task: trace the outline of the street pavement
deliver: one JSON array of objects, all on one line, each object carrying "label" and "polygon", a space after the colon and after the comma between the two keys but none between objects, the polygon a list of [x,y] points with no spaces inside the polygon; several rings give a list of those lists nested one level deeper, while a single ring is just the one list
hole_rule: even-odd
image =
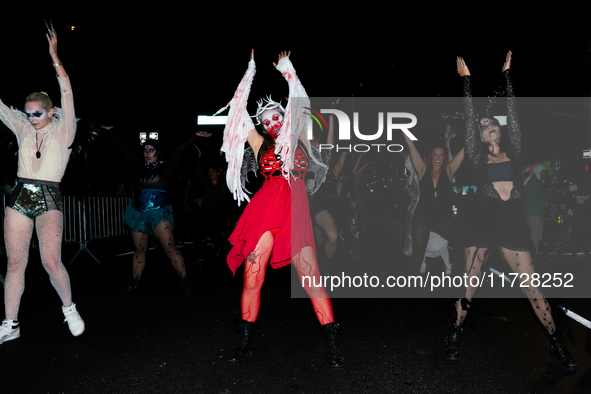
[{"label": "street pavement", "polygon": [[[550,355],[548,341],[527,300],[522,298],[476,299],[464,331],[460,361],[450,362],[443,359],[444,341],[451,319],[452,299],[390,298],[373,299],[333,298],[336,321],[342,325],[340,339],[348,363],[343,369],[331,369],[328,363],[326,345],[309,300],[290,298],[291,267],[268,270],[256,332],[256,350],[239,365],[225,361],[237,342],[234,324],[240,316],[241,270],[234,278],[225,264],[223,253],[217,258],[213,252],[200,262],[192,244],[181,249],[186,259],[188,272],[194,283],[194,291],[189,297],[181,295],[179,281],[162,251],[150,251],[141,289],[125,295],[120,292],[131,272],[131,256],[114,256],[131,248],[130,240],[93,242],[89,247],[99,260],[99,264],[83,251],[69,267],[74,300],[86,324],[86,331],[79,337],[72,337],[63,319],[61,303],[40,263],[37,250],[32,251],[26,275],[26,286],[20,310],[21,338],[0,345],[1,393],[358,393],[591,393],[591,330],[571,320],[568,324],[571,336],[567,344],[579,366],[576,373],[563,371]],[[567,307],[591,320],[591,302],[582,298],[563,300]],[[583,257],[553,258],[553,264],[591,264]],[[66,262],[76,253],[76,245],[66,245],[62,254]],[[6,256],[0,256],[0,272],[5,272]]]}]

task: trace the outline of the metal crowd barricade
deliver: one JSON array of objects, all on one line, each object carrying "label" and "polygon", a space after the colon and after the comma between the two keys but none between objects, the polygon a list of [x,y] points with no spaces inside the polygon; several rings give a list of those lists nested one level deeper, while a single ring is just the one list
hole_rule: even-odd
[{"label": "metal crowd barricade", "polygon": [[[104,239],[129,234],[128,230],[123,223],[123,219],[130,197],[116,197],[94,196],[79,197],[75,196],[63,196],[64,209],[63,238],[63,243],[79,243],[80,249],[70,261],[70,263],[77,257],[80,252],[85,251],[98,261],[94,255],[88,249],[88,242],[99,239]],[[0,255],[6,254],[4,242],[4,220],[6,195],[2,195],[0,199],[0,227],[2,236],[0,240]]]},{"label": "metal crowd barricade", "polygon": [[123,222],[124,215],[130,198],[125,197],[87,196],[81,201],[77,198],[77,204],[71,203],[67,221],[65,224],[64,240],[72,241],[78,243],[79,249],[68,264],[71,264],[82,251],[88,253],[96,262],[100,264],[99,260],[88,248],[88,242],[99,239],[103,239],[125,235],[129,233]]},{"label": "metal crowd barricade", "polygon": [[[100,265],[99,259],[88,249],[88,241],[126,235],[129,231],[122,222],[130,197],[115,197],[93,196],[82,197],[72,196],[63,196],[64,209],[63,238],[63,243],[78,243],[79,249],[67,264],[72,264],[81,252],[86,252]],[[2,194],[0,210],[0,227],[2,236],[0,240],[0,255],[6,254],[4,242],[4,220],[6,196]],[[4,286],[5,278],[0,274],[0,283]],[[32,242],[37,242],[33,237]]]}]

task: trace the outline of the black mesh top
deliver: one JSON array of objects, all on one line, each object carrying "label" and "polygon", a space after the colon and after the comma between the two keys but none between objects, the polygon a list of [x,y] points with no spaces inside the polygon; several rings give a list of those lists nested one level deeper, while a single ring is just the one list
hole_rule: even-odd
[{"label": "black mesh top", "polygon": [[[469,159],[472,164],[478,187],[478,192],[483,196],[496,199],[502,199],[494,187],[489,177],[487,169],[488,159],[488,153],[482,145],[480,139],[480,132],[477,126],[477,121],[473,103],[470,82],[470,76],[463,76],[463,81],[466,128],[465,143],[465,151]],[[510,71],[506,70],[504,74],[506,85],[507,117],[508,135],[511,147],[506,154],[512,164],[514,174],[519,174],[521,171],[521,136],[516,109],[515,97],[510,77]],[[510,199],[516,199],[523,197],[523,182],[520,176],[515,178],[511,194]]]}]

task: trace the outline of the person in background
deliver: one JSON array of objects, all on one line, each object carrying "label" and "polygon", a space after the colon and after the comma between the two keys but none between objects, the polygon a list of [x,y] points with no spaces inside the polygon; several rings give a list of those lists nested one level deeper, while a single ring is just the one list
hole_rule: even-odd
[{"label": "person in background", "polygon": [[154,233],[180,279],[181,290],[184,295],[189,295],[192,291],[191,283],[187,278],[186,268],[184,258],[175,244],[173,208],[168,195],[168,187],[183,153],[194,143],[198,137],[208,137],[212,134],[200,131],[192,135],[177,147],[168,160],[163,160],[161,144],[159,140],[148,139],[141,144],[142,159],[134,149],[130,149],[124,144],[117,131],[111,126],[101,126],[109,131],[111,136],[119,146],[135,172],[134,183],[134,193],[125,213],[124,222],[130,229],[134,245],[134,252],[132,262],[132,279],[123,291],[127,293],[134,291],[139,287],[141,278],[145,267],[149,236]]},{"label": "person in background", "polygon": [[548,168],[541,163],[534,166],[531,174],[524,179],[524,192],[526,219],[530,229],[530,236],[534,245],[534,254],[537,255],[540,241],[542,240],[544,224],[544,215],[546,208],[546,204],[548,200],[548,196],[542,183],[545,180],[549,178]]}]

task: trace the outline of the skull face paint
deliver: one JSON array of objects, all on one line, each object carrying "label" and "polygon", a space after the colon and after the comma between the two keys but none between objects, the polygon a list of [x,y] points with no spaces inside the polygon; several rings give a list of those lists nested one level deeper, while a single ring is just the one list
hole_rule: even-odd
[{"label": "skull face paint", "polygon": [[36,112],[28,113],[30,112],[25,112],[25,113],[29,119],[34,118],[39,120],[43,120],[47,116],[47,112],[43,111],[34,111]]},{"label": "skull face paint", "polygon": [[494,142],[498,144],[500,142],[501,134],[500,126],[497,120],[485,117],[480,119],[478,123],[480,129],[481,135],[481,139],[483,142],[490,143]]},{"label": "skull face paint", "polygon": [[278,109],[274,108],[264,111],[261,115],[261,122],[263,126],[266,131],[272,138],[276,139],[283,125],[284,116]]},{"label": "skull face paint", "polygon": [[158,159],[158,153],[156,149],[152,146],[147,144],[144,148],[144,157],[146,162],[150,164],[151,164],[155,163]]},{"label": "skull face paint", "polygon": [[42,101],[33,101],[25,103],[25,113],[33,127],[38,130],[48,125],[51,121],[53,114],[54,110],[52,107],[48,112],[43,106]]}]

